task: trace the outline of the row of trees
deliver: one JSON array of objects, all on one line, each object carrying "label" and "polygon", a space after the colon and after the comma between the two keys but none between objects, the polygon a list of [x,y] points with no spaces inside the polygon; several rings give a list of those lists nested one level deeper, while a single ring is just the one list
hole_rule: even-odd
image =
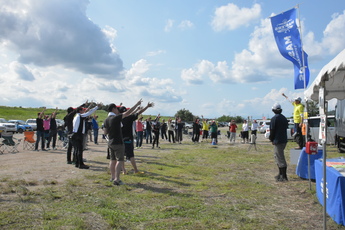
[{"label": "row of trees", "polygon": [[[175,114],[175,117],[179,117],[184,121],[193,121],[197,118],[201,118],[198,116],[193,115],[190,111],[184,108],[180,110]],[[315,116],[319,115],[319,107],[317,102],[313,101],[308,101],[307,104],[307,108],[309,116]],[[217,118],[213,118],[219,122],[230,122],[231,120],[235,120],[236,123],[241,123],[245,120],[243,117],[239,116],[234,116],[236,117],[224,115],[222,116]],[[335,111],[330,111],[329,114],[331,114]]]},{"label": "row of trees", "polygon": [[[201,117],[193,115],[190,111],[184,108],[177,111],[174,116],[176,117],[180,117],[183,121],[193,121],[197,118],[201,119]],[[210,119],[214,119],[218,121],[219,122],[229,122],[234,119],[236,123],[242,123],[244,120],[244,118],[240,116],[233,116],[223,115],[223,116],[216,118],[208,118]],[[315,116],[319,114],[319,110],[318,103],[317,103],[313,101],[308,101],[307,104],[308,112],[309,116]],[[104,105],[98,110],[103,110],[107,111],[109,105]],[[96,104],[97,103],[91,102],[91,107],[95,106]]]},{"label": "row of trees", "polygon": [[[193,115],[190,111],[184,108],[180,110],[175,114],[175,117],[179,117],[184,121],[193,121],[198,118],[201,119],[201,117]],[[235,120],[236,123],[242,123],[244,119],[242,117],[238,116],[235,117],[223,115],[223,116],[216,118],[211,118],[216,120],[219,122],[230,122],[231,120]],[[211,119],[210,117],[209,119]]]}]

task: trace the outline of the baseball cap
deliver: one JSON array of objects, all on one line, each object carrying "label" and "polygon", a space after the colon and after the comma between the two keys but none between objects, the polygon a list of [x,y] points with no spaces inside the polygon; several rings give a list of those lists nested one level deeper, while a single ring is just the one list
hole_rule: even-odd
[{"label": "baseball cap", "polygon": [[279,103],[275,103],[272,107],[273,110],[280,110],[281,109],[281,105]]}]

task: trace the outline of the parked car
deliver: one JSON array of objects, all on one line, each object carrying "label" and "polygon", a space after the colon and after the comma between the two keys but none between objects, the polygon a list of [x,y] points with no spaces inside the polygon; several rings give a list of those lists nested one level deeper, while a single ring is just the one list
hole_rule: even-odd
[{"label": "parked car", "polygon": [[218,125],[220,127],[228,127],[229,126],[229,122],[219,122]]},{"label": "parked car", "polygon": [[[319,143],[320,124],[320,120],[321,120],[320,116],[315,116],[317,117],[311,117],[308,119],[309,129],[309,134],[311,137],[311,139]],[[327,131],[327,144],[335,143],[335,116],[328,116]],[[294,132],[293,127],[294,129],[294,125],[293,123],[289,123],[288,133],[288,139],[293,139],[292,135]],[[265,134],[265,138],[269,138],[269,128],[268,128]]]},{"label": "parked car", "polygon": [[270,121],[264,121],[260,126],[260,122],[259,124],[259,128],[258,129],[260,133],[265,133],[266,132],[266,128],[267,130],[270,126]]},{"label": "parked car", "polygon": [[0,136],[1,138],[1,133],[4,132],[6,132],[6,127],[2,124],[0,124]]},{"label": "parked car", "polygon": [[[317,117],[310,117],[308,120],[308,122],[310,130],[311,139],[315,140],[316,142],[320,143],[319,139],[320,129],[320,120],[321,120],[320,116],[315,116]],[[327,117],[327,138],[326,143],[329,144],[334,144],[335,142],[336,131],[335,124],[335,116],[333,115]]]},{"label": "parked car", "polygon": [[[287,139],[289,140],[293,140],[293,136],[292,136],[294,132],[294,123],[289,122],[287,132]],[[270,128],[267,128],[264,135],[266,139],[268,139],[270,134]]]},{"label": "parked car", "polygon": [[6,127],[6,131],[9,132],[13,132],[13,133],[17,132],[17,129],[15,124],[11,123],[9,123],[6,119],[2,118],[0,118],[0,125]]},{"label": "parked car", "polygon": [[37,129],[36,119],[35,118],[33,119],[28,119],[26,120],[26,124],[30,125],[34,131]]},{"label": "parked car", "polygon": [[17,129],[16,128],[16,132],[21,133],[23,133],[25,131],[33,131],[32,127],[25,122],[21,120],[11,120],[7,121],[10,123],[14,123],[15,124]]},{"label": "parked car", "polygon": [[57,127],[57,128],[61,128],[62,127],[63,128],[65,123],[64,120],[60,119],[56,119]]},{"label": "parked car", "polygon": [[191,123],[185,122],[185,123],[184,127],[188,129],[192,129],[193,128],[193,124]]}]

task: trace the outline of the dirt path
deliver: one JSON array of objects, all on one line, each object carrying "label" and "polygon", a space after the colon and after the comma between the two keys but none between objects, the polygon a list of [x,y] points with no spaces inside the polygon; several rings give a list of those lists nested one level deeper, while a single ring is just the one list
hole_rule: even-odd
[{"label": "dirt path", "polygon": [[[42,151],[38,151],[23,150],[23,140],[18,147],[19,152],[13,154],[5,152],[4,154],[0,155],[1,160],[0,163],[0,174],[2,179],[7,178],[14,180],[36,181],[40,184],[43,183],[57,181],[59,184],[67,179],[77,178],[83,174],[85,170],[78,169],[73,165],[67,163],[66,154],[66,150],[61,148],[61,147],[56,150]],[[89,143],[88,150],[84,150],[84,157],[87,161],[86,164],[90,165],[92,171],[102,171],[106,170],[107,165],[97,161],[97,158],[102,157],[106,157],[105,153],[106,151],[106,142],[101,140],[98,146],[93,143]],[[15,134],[15,138],[23,138],[23,134]]]}]

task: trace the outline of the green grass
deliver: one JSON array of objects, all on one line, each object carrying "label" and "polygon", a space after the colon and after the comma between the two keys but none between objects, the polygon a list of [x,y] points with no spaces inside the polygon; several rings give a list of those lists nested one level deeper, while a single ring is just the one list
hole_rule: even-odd
[{"label": "green grass", "polygon": [[[37,117],[37,113],[41,112],[44,109],[40,108],[30,108],[14,107],[0,106],[0,118],[4,118],[7,120],[21,120],[25,121],[28,119],[32,119]],[[104,110],[97,110],[95,114],[99,116],[98,120],[99,124],[102,124],[106,118],[108,114],[109,113]],[[56,118],[59,119],[63,119],[66,114],[66,109],[58,109],[58,110]],[[50,114],[54,112],[56,108],[47,108],[45,114]],[[151,117],[153,119],[158,115],[151,115],[146,113],[142,115],[145,120],[147,117]],[[165,119],[166,121],[170,118],[174,118],[172,117],[166,116],[162,116],[160,120]]]},{"label": "green grass", "polygon": [[[43,182],[43,188],[35,188],[39,182],[5,178],[1,178],[2,208],[0,212],[0,229],[29,229],[33,228],[48,229],[293,229],[311,229],[312,219],[307,223],[298,219],[299,215],[297,211],[309,208],[321,218],[316,220],[314,225],[319,227],[322,219],[322,207],[316,202],[315,191],[308,191],[308,182],[300,179],[293,175],[293,168],[289,168],[290,181],[286,183],[276,183],[273,178],[276,168],[272,154],[272,146],[265,143],[258,145],[258,151],[247,152],[248,145],[236,147],[224,143],[214,148],[210,143],[174,145],[163,143],[160,150],[144,149],[136,152],[139,168],[147,173],[140,175],[129,174],[121,177],[127,184],[123,186],[113,186],[109,181],[109,172],[106,168],[102,171],[85,171],[83,178],[70,179],[61,184],[53,181]],[[328,228],[333,229],[341,229],[332,220],[328,220]],[[340,156],[334,151],[330,151],[330,157]],[[99,157],[98,162],[108,163],[103,157]],[[289,143],[287,150],[295,144]],[[126,164],[127,170],[131,169],[130,165]]]},{"label": "green grass", "polygon": [[[163,142],[160,149],[145,148],[135,152],[139,169],[147,172],[142,175],[127,174],[121,177],[127,185],[121,186],[111,185],[107,161],[104,156],[93,159],[103,170],[85,170],[82,177],[67,180],[61,183],[54,180],[37,181],[33,180],[28,181],[0,175],[0,229],[7,229],[266,229],[322,229],[322,208],[315,195],[315,183],[309,191],[309,181],[298,178],[295,174],[295,166],[288,166],[289,183],[276,183],[273,178],[277,171],[272,152],[272,146],[267,142],[258,143],[258,151],[248,151],[248,145],[231,145],[221,142],[217,147],[205,142],[197,144],[189,142],[180,145],[174,145]],[[0,117],[7,119],[23,119],[32,118],[41,110],[37,108],[18,108],[0,107]],[[345,229],[328,218],[327,229]],[[327,149],[329,158],[342,156],[331,146]],[[289,149],[296,145],[289,141],[285,154],[289,162]],[[106,111],[97,111],[101,122],[107,116]],[[63,118],[65,111],[61,110],[57,118]],[[127,171],[132,168],[126,163]],[[222,129],[223,137],[227,129]]]}]

